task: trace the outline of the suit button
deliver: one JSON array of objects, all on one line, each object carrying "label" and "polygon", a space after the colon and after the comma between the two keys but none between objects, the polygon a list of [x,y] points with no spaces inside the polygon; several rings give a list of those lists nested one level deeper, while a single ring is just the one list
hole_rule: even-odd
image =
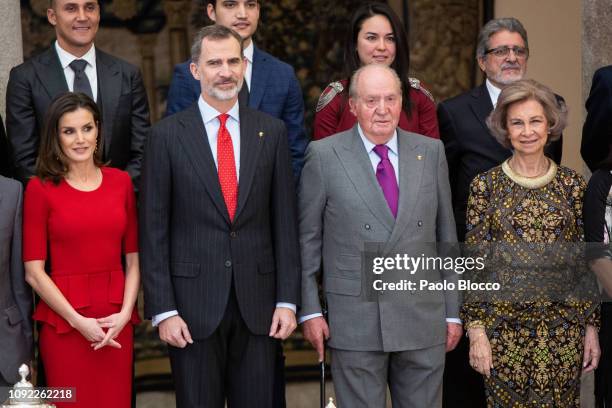
[{"label": "suit button", "polygon": [[235,231],[231,231],[230,233],[230,237],[232,238],[236,238],[237,237],[237,233]]},{"label": "suit button", "polygon": [[365,224],[364,227],[366,230],[370,230],[371,228],[372,227],[368,224]]},{"label": "suit button", "polygon": [[225,263],[225,267],[229,267],[228,268],[232,266],[232,262],[230,260],[226,260]]},{"label": "suit button", "polygon": [[418,227],[421,227],[423,224],[423,222],[419,220],[417,223]]}]

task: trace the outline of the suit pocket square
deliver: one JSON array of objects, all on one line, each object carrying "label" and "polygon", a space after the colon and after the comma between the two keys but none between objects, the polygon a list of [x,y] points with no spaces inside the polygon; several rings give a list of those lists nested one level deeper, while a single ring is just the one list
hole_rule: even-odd
[{"label": "suit pocket square", "polygon": [[200,275],[200,263],[192,263],[172,262],[171,265],[171,275],[177,277],[194,278]]}]

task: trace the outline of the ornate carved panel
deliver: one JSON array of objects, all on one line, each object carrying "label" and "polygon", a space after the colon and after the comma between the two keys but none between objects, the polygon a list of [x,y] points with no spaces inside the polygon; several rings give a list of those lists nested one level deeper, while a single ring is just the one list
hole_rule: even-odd
[{"label": "ornate carved panel", "polygon": [[415,76],[425,82],[438,101],[454,96],[474,86],[474,73],[476,68],[475,55],[476,40],[480,26],[479,13],[479,6],[480,0],[410,0],[410,9],[411,70]]}]

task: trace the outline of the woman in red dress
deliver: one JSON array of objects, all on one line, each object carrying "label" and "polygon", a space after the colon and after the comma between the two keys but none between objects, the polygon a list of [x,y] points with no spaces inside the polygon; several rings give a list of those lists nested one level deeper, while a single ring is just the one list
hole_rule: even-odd
[{"label": "woman in red dress", "polygon": [[313,140],[317,140],[351,128],[356,124],[356,118],[350,111],[348,104],[348,94],[351,74],[363,65],[374,63],[386,64],[394,69],[402,81],[402,96],[403,108],[398,126],[404,130],[409,131],[439,139],[439,133],[435,103],[432,94],[421,85],[419,80],[409,77],[409,53],[407,37],[399,18],[386,3],[369,3],[358,8],[352,16],[344,52],[345,66],[345,80],[331,82],[322,93],[317,104],[313,128]]},{"label": "woman in red dress", "polygon": [[[98,407],[129,408],[131,404],[133,337],[133,325],[139,321],[134,309],[140,280],[137,247],[137,227],[135,197],[130,177],[126,172],[104,166],[101,157],[102,146],[99,111],[94,101],[84,94],[67,93],[57,98],[48,110],[36,165],[36,175],[27,185],[24,201],[23,253],[27,281],[41,298],[33,317],[42,323],[39,338],[39,347],[49,387],[75,387],[76,403],[55,403],[59,407]],[[50,276],[44,271],[47,259],[50,263]],[[125,274],[122,265],[122,254],[125,254]]]}]

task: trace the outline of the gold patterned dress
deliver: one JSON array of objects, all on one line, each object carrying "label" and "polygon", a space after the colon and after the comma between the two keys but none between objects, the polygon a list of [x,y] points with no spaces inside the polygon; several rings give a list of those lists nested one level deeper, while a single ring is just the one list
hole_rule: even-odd
[{"label": "gold patterned dress", "polygon": [[546,174],[537,178],[525,178],[513,172],[507,162],[477,176],[471,183],[467,211],[467,225],[466,244],[489,260],[479,279],[499,282],[502,289],[499,293],[478,294],[467,291],[461,314],[467,327],[484,327],[492,348],[493,366],[490,377],[485,379],[487,403],[489,407],[501,408],[536,407],[578,407],[585,324],[599,325],[598,303],[581,296],[577,291],[592,284],[586,268],[568,266],[562,259],[576,252],[576,243],[584,240],[582,217],[582,200],[586,186],[582,177],[572,170],[562,166],[557,167],[552,161]]}]

